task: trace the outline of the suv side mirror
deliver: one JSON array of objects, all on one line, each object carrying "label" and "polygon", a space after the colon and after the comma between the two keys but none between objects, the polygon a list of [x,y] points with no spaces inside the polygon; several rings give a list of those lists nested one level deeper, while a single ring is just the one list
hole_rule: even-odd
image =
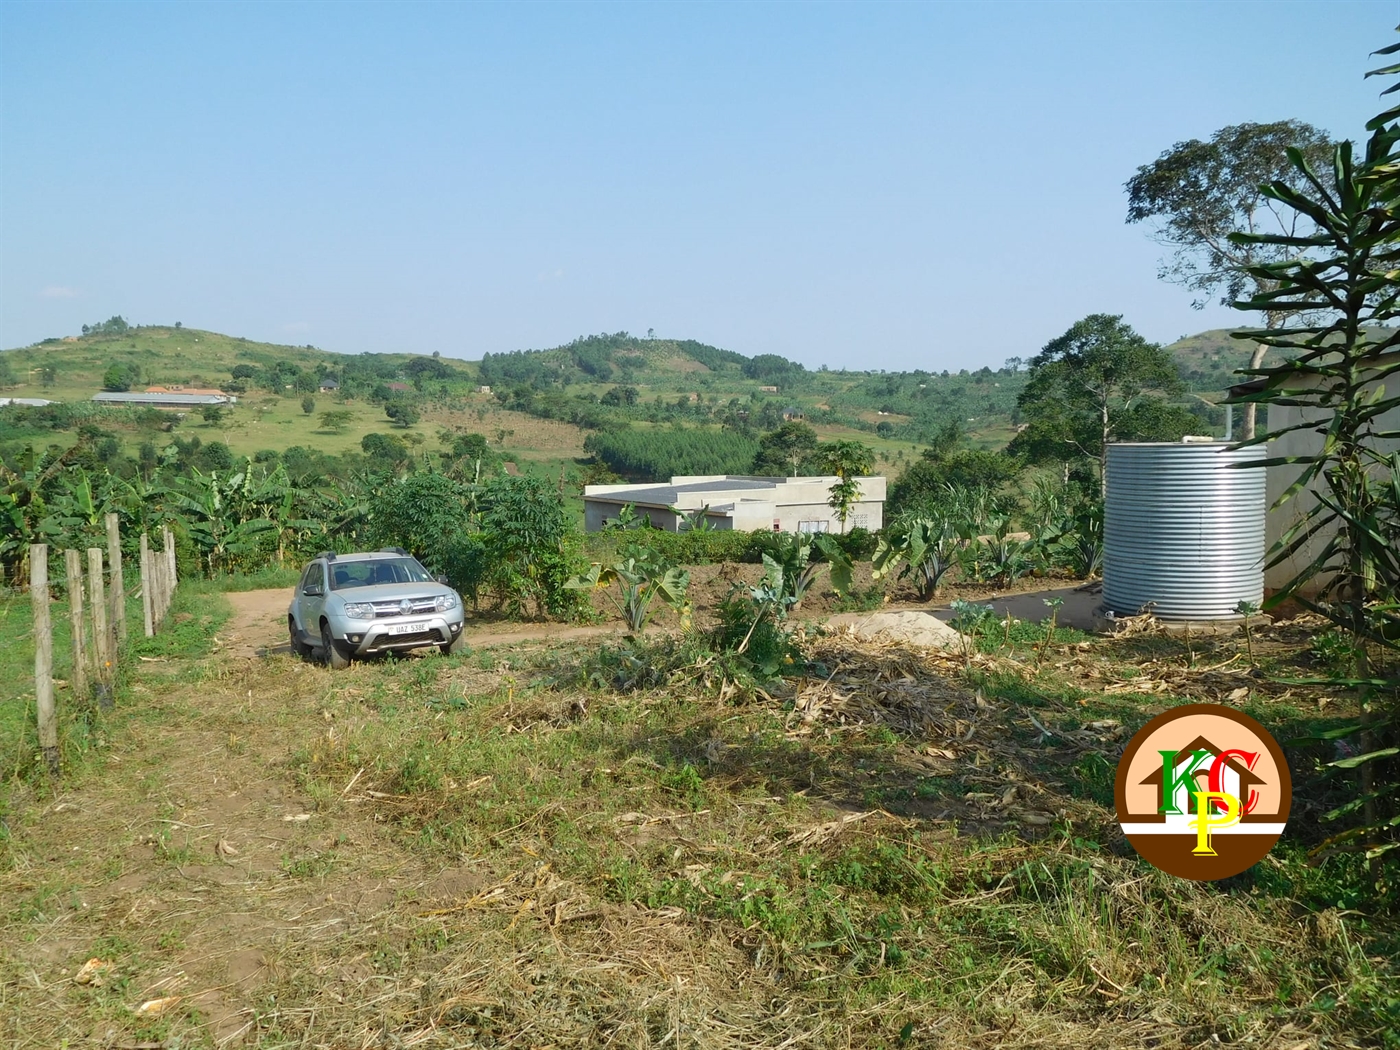
[{"label": "suv side mirror", "polygon": [[305,586],[302,591],[303,595],[315,597],[323,595],[323,589],[321,585],[316,583],[310,583]]},{"label": "suv side mirror", "polygon": [[438,574],[434,576],[434,580],[438,583],[444,585],[449,585],[449,578],[444,574]]}]

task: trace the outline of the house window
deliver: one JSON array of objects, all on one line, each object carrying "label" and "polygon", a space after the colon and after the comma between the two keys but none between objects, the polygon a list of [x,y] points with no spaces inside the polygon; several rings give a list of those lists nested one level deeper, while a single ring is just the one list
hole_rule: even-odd
[{"label": "house window", "polygon": [[826,533],[830,531],[830,522],[827,520],[811,520],[807,521],[799,521],[798,526],[798,532],[802,534],[822,533]]}]

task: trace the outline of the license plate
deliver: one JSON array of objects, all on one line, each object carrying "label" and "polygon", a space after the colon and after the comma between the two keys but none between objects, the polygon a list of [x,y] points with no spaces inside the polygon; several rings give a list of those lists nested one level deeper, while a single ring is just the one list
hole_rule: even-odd
[{"label": "license plate", "polygon": [[419,633],[427,626],[422,622],[416,622],[414,623],[398,623],[388,625],[388,634],[393,635],[402,635]]}]

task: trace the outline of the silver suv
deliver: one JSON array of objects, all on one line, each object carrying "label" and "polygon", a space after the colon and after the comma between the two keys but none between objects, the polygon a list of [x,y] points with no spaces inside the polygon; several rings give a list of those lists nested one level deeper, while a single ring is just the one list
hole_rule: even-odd
[{"label": "silver suv", "polygon": [[288,610],[288,627],[291,650],[306,659],[318,648],[331,668],[346,668],[352,658],[373,653],[438,646],[445,655],[459,651],[464,644],[464,612],[460,596],[439,577],[435,577],[402,548],[389,548],[374,552],[346,554],[321,553],[305,567]]}]

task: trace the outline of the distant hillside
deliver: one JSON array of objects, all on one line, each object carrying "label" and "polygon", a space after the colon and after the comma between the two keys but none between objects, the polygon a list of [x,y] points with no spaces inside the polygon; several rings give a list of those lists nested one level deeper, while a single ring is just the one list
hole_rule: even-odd
[{"label": "distant hillside", "polygon": [[[1256,344],[1249,341],[1231,338],[1232,329],[1215,329],[1184,337],[1166,346],[1178,363],[1190,389],[1200,391],[1221,391],[1243,380],[1236,371],[1246,367]],[[1266,367],[1286,359],[1279,350],[1271,350],[1265,360]]]},{"label": "distant hillside", "polygon": [[[641,337],[622,332],[583,336],[559,347],[485,355],[479,363],[421,354],[337,354],[310,346],[279,345],[178,326],[128,326],[117,317],[74,336],[0,352],[0,396],[39,397],[83,406],[116,375],[134,391],[153,385],[221,388],[242,398],[229,420],[197,428],[243,454],[298,445],[338,452],[357,450],[364,435],[391,429],[384,404],[402,399],[415,403],[422,422],[402,431],[430,441],[440,427],[499,436],[496,444],[521,459],[555,459],[567,448],[581,450],[586,435],[632,427],[722,428],[752,435],[798,416],[826,435],[859,437],[890,458],[906,455],[957,428],[982,447],[1004,446],[1020,420],[1016,402],[1028,376],[1022,368],[895,372],[809,369],[775,354],[746,355],[694,340]],[[1169,346],[1192,390],[1211,402],[1238,378],[1234,371],[1246,364],[1251,348],[1220,328],[1186,337]],[[38,430],[0,426],[0,445],[44,438]],[[340,425],[322,423],[326,411],[340,412]],[[552,426],[546,448],[533,435]],[[76,441],[76,422],[57,426]],[[311,394],[316,404],[304,413],[300,401]],[[133,432],[122,439],[132,445],[143,438]],[[1210,415],[1198,396],[1189,403]],[[491,396],[476,392],[479,384],[492,387]],[[118,420],[103,424],[126,434]]]},{"label": "distant hillside", "polygon": [[293,385],[300,373],[339,380],[358,376],[380,380],[413,380],[413,361],[432,360],[431,372],[445,379],[475,380],[476,368],[467,362],[409,354],[342,355],[307,346],[270,344],[198,329],[163,326],[124,326],[108,322],[81,336],[47,339],[31,346],[0,352],[0,359],[28,395],[61,400],[87,398],[102,388],[104,375],[113,364],[134,368],[133,390],[150,385],[173,385],[227,388],[238,385],[233,373],[238,366],[266,373],[277,372]]}]

